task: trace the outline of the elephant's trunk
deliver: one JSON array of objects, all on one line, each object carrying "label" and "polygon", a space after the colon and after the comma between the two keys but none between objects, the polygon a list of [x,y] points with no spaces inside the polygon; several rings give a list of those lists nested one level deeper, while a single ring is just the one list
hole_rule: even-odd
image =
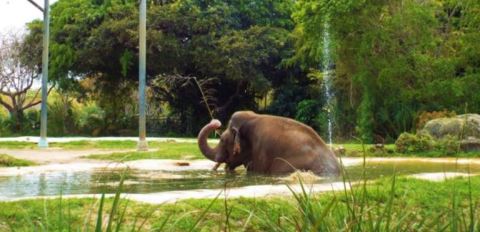
[{"label": "elephant's trunk", "polygon": [[216,159],[216,155],[218,152],[218,147],[212,148],[208,145],[207,138],[210,133],[217,129],[221,126],[221,122],[219,120],[213,119],[209,124],[205,125],[199,133],[198,136],[198,142],[199,148],[203,155],[207,158],[213,161],[217,162]]}]

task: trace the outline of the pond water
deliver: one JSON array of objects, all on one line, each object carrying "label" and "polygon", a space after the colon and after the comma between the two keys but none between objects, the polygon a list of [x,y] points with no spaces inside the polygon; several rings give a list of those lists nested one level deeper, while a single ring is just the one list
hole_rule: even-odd
[{"label": "pond water", "polygon": [[[145,170],[133,169],[127,171],[97,168],[89,171],[61,170],[45,172],[35,172],[9,176],[0,176],[0,200],[6,200],[27,197],[60,195],[102,193],[114,193],[122,174],[125,173],[124,193],[148,193],[178,190],[211,189],[221,189],[225,187],[235,187],[256,185],[275,184],[283,185],[288,183],[287,178],[256,175],[247,175],[244,170],[240,170],[235,174],[227,174],[222,171],[215,172],[207,170],[171,171]],[[409,160],[394,160],[368,161],[365,167],[365,175],[367,179],[373,179],[394,174],[405,175],[422,173],[445,172],[480,173],[480,164],[457,164],[453,162]],[[345,168],[350,180],[354,181],[361,180],[364,172],[362,162],[355,162]],[[320,178],[314,183],[325,183],[341,181],[341,177],[336,178]]]}]

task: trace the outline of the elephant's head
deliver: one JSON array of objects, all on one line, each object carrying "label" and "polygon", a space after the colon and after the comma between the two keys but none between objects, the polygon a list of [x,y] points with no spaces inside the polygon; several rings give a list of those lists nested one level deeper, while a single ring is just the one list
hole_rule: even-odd
[{"label": "elephant's head", "polygon": [[239,153],[240,153],[240,140],[238,131],[239,130],[233,127],[230,127],[221,134],[220,141],[218,145],[214,148],[210,147],[207,141],[208,135],[217,129],[221,126],[221,122],[214,119],[208,124],[204,126],[198,135],[198,144],[201,151],[205,157],[215,162],[224,163],[230,163],[229,161]]}]

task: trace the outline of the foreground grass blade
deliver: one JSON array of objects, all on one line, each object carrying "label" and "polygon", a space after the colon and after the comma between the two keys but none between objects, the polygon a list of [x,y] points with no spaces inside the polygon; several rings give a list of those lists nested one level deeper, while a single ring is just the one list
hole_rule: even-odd
[{"label": "foreground grass blade", "polygon": [[394,172],[392,179],[391,189],[390,189],[388,202],[381,216],[377,221],[377,225],[375,229],[375,231],[383,231],[380,229],[382,223],[385,218],[385,224],[384,231],[390,231],[390,223],[392,216],[393,201],[395,197],[396,177],[396,173]]},{"label": "foreground grass blade", "polygon": [[48,228],[49,220],[48,215],[49,215],[47,211],[48,211],[47,208],[47,201],[48,200],[44,199],[44,223],[45,221],[44,225],[45,223],[44,231],[49,231],[49,226]]},{"label": "foreground grass blade", "polygon": [[109,216],[108,224],[107,225],[106,232],[111,232],[112,230],[112,224],[114,220],[115,215],[118,208],[119,207],[120,197],[122,190],[123,185],[125,178],[126,173],[128,169],[125,169],[123,173],[122,174],[119,184],[116,191],[112,206]]},{"label": "foreground grass blade", "polygon": [[166,216],[168,217],[166,217],[158,228],[154,229],[154,231],[163,231],[163,230],[165,227],[167,223],[172,215],[170,214],[168,215]]},{"label": "foreground grass blade", "polygon": [[123,220],[124,220],[128,205],[129,205],[129,201],[126,201],[125,205],[120,216],[120,217],[117,218],[116,223],[116,227],[115,231],[118,232],[120,231],[121,227],[123,224]]},{"label": "foreground grass blade", "polygon": [[198,218],[194,224],[190,229],[189,232],[194,231],[194,230],[201,221],[205,216],[206,214],[217,200],[220,196],[222,194],[223,190],[210,202],[210,203],[207,208],[203,211],[199,218]]},{"label": "foreground grass blade", "polygon": [[105,194],[104,192],[101,196],[100,203],[97,215],[97,220],[95,230],[95,232],[102,232],[102,226],[103,208],[105,200]]}]

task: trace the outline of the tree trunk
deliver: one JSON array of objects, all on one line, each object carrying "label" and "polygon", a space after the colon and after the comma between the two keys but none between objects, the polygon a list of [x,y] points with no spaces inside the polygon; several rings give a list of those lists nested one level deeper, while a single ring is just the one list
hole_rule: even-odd
[{"label": "tree trunk", "polygon": [[13,132],[21,132],[23,128],[24,119],[25,119],[23,110],[19,109],[16,107],[11,111],[9,112],[13,123],[11,128]]}]

